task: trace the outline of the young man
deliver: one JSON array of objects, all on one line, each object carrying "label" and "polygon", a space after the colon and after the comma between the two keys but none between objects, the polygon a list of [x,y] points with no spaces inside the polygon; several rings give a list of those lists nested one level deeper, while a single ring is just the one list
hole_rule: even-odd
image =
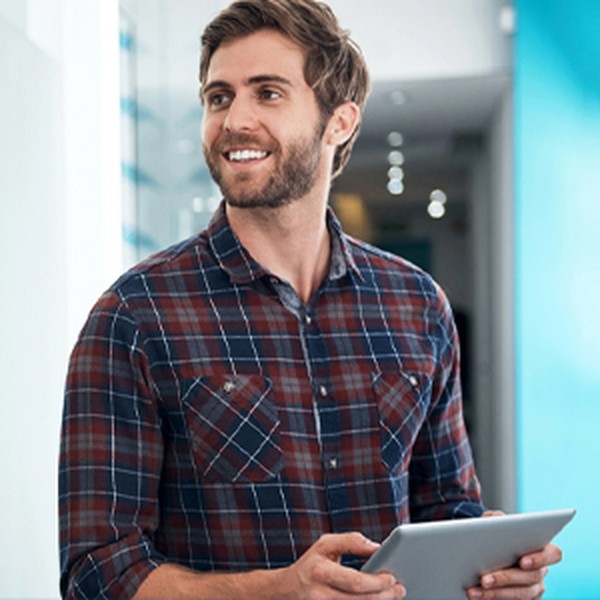
[{"label": "young man", "polygon": [[[360,54],[325,6],[309,0],[254,0],[232,4],[204,30],[200,76],[204,116],[202,136],[206,161],[225,198],[206,231],[139,264],[112,286],[94,307],[74,350],[66,389],[60,475],[62,594],[74,598],[402,598],[407,591],[389,574],[366,575],[353,568],[370,555],[395,524],[406,521],[481,516],[484,512],[461,412],[457,336],[446,297],[430,277],[402,260],[346,237],[327,205],[331,179],[343,168],[355,138],[368,89],[368,74]],[[469,593],[472,598],[537,598],[542,594],[545,567],[561,558],[558,548],[551,546],[521,561],[521,566],[489,575]]]}]

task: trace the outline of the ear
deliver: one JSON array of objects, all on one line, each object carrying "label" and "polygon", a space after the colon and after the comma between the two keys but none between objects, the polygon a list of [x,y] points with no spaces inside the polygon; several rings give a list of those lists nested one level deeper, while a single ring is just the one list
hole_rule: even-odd
[{"label": "ear", "polygon": [[356,103],[348,101],[336,107],[327,125],[324,138],[327,143],[334,146],[339,146],[348,140],[358,125],[360,120],[360,109]]}]

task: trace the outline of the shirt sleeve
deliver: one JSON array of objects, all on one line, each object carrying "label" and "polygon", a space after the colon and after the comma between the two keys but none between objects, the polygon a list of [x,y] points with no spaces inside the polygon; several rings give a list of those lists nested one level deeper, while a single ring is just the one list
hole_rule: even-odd
[{"label": "shirt sleeve", "polygon": [[473,457],[464,421],[460,377],[460,355],[458,334],[447,298],[438,287],[436,296],[437,304],[430,314],[436,315],[430,319],[430,336],[435,349],[435,368],[431,390],[431,402],[428,415],[414,445],[410,468],[410,501],[411,521],[424,521],[481,516],[485,509],[481,501],[480,485],[475,472]]},{"label": "shirt sleeve", "polygon": [[163,458],[163,447],[160,418],[145,355],[140,345],[139,331],[126,306],[115,293],[109,292],[102,297],[92,311],[73,350],[66,382],[59,465],[59,524],[61,575],[61,594],[68,599],[115,598],[130,598],[150,571],[167,560],[153,546],[153,536],[159,521],[158,489]]}]

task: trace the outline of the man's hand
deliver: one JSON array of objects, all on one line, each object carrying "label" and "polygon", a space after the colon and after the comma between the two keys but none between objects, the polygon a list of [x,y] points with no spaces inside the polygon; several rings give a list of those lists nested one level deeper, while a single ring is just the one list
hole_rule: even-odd
[{"label": "man's hand", "polygon": [[167,598],[174,600],[246,600],[250,598],[281,600],[399,600],[406,596],[405,588],[389,573],[368,574],[340,565],[342,555],[349,554],[367,558],[378,548],[378,544],[372,542],[359,533],[324,534],[294,563],[288,567],[269,570],[260,570],[238,573],[200,573],[175,564],[163,564],[150,573],[135,595],[135,600],[163,600]]},{"label": "man's hand", "polygon": [[291,588],[284,595],[304,600],[358,598],[362,600],[375,599],[400,599],[405,597],[407,590],[389,573],[366,574],[340,564],[341,555],[349,554],[368,558],[379,546],[359,533],[348,533],[346,534],[325,534],[295,563],[284,570]]},{"label": "man's hand", "polygon": [[[518,566],[485,574],[481,577],[480,586],[470,588],[467,593],[470,600],[539,600],[545,591],[544,579],[549,569],[550,565],[558,563],[562,558],[562,550],[554,544],[549,544],[538,552],[523,556],[519,561]],[[500,511],[490,511],[483,514],[484,517],[503,515]]]}]

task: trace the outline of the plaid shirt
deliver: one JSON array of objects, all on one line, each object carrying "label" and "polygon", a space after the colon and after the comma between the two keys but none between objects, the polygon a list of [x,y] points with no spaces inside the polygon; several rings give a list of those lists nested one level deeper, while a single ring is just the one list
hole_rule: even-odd
[{"label": "plaid shirt", "polygon": [[358,530],[373,539],[382,540],[397,523],[480,515],[483,509],[462,416],[456,331],[446,298],[431,278],[405,261],[345,236],[333,213],[327,214],[333,249],[329,275],[305,307],[291,287],[257,264],[236,239],[221,207],[203,233],[148,259],[121,277],[94,307],[73,352],[66,386],[59,482],[62,593],[73,598],[126,598],[132,596],[149,571],[167,560],[205,571],[282,567],[294,561],[323,533]]}]

